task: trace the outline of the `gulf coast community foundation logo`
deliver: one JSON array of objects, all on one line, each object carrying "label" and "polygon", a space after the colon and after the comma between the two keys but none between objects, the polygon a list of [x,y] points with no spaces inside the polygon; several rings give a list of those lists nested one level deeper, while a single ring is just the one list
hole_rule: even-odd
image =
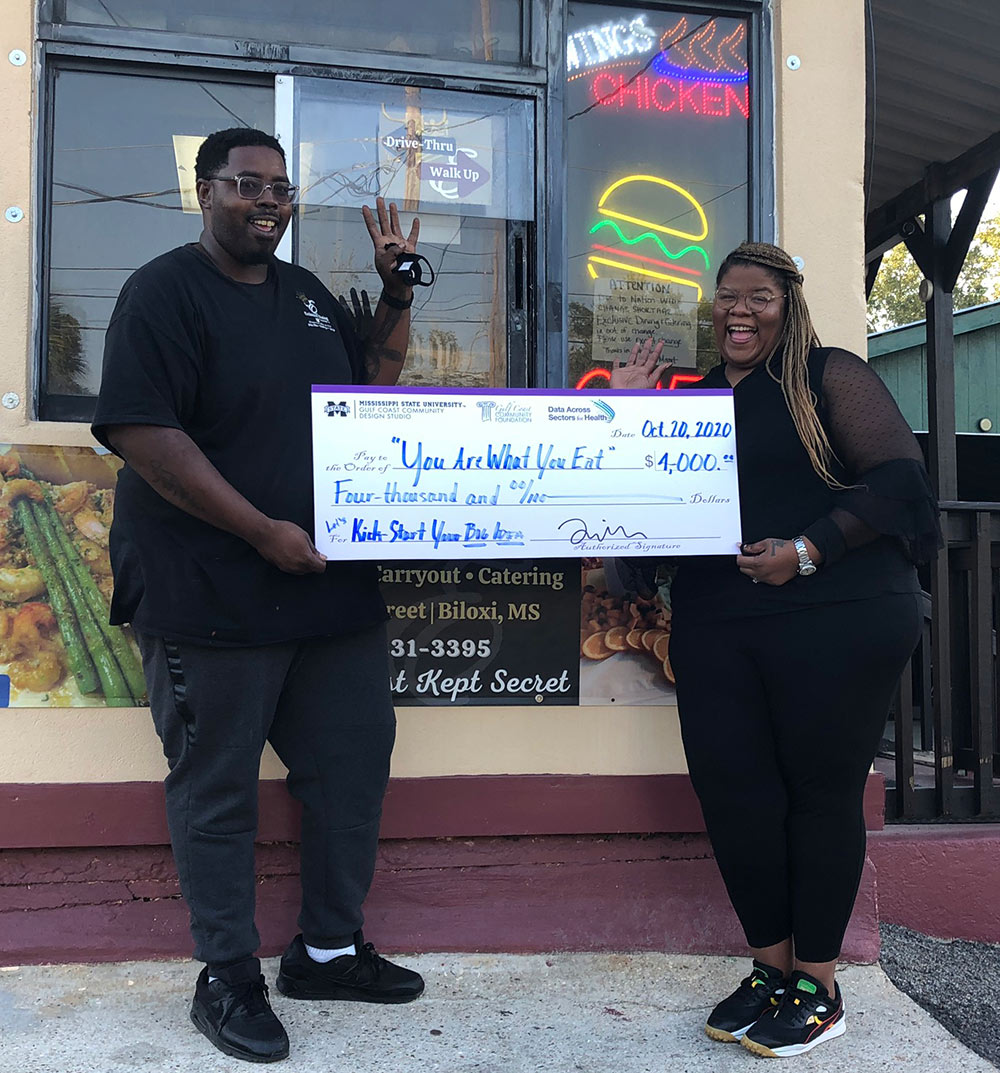
[{"label": "gulf coast community foundation logo", "polygon": [[494,400],[479,400],[476,405],[480,408],[482,422],[509,423],[529,423],[532,419],[532,413],[530,407],[519,404],[515,402],[499,403]]}]

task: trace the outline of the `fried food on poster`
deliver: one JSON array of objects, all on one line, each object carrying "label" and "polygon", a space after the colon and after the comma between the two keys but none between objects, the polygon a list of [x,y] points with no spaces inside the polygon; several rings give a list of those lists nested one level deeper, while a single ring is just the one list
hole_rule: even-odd
[{"label": "fried food on poster", "polygon": [[622,651],[645,655],[657,663],[663,676],[672,684],[674,679],[668,656],[671,613],[659,593],[647,599],[631,594],[616,596],[607,590],[601,559],[583,559],[583,569],[581,611],[581,655],[586,659],[596,661],[605,660]]}]

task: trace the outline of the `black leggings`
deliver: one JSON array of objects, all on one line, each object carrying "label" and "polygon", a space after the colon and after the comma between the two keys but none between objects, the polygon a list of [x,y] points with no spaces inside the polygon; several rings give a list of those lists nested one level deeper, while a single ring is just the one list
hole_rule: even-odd
[{"label": "black leggings", "polygon": [[727,890],[751,947],[765,947],[793,938],[796,958],[813,963],[837,959],[856,896],[865,858],[866,838],[862,804],[865,782],[881,736],[894,687],[919,637],[922,613],[916,595],[901,594],[772,615],[703,624],[686,621],[682,611],[675,615],[669,655],[676,675],[679,714],[689,770]]}]

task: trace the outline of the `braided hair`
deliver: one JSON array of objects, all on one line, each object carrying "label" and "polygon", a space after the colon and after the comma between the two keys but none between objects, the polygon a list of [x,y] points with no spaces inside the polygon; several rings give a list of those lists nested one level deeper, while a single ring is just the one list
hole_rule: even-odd
[{"label": "braided hair", "polygon": [[[739,265],[760,266],[767,270],[784,289],[787,296],[786,316],[781,336],[775,349],[767,358],[765,365],[770,376],[781,385],[788,409],[814,470],[833,489],[845,488],[831,472],[835,454],[817,413],[817,398],[809,386],[807,360],[811,348],[820,345],[802,290],[803,277],[792,258],[783,250],[771,244],[758,242],[745,242],[730,253],[720,266],[716,279],[717,287],[731,267]],[[780,377],[773,372],[772,362],[779,350],[783,352]]]}]

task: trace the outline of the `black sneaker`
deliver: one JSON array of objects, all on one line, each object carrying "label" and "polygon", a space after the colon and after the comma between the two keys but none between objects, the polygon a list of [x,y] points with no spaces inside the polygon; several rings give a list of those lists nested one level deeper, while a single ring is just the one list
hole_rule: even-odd
[{"label": "black sneaker", "polygon": [[219,1050],[230,1056],[253,1062],[275,1062],[288,1057],[289,1043],[285,1030],[270,1007],[267,988],[262,975],[239,983],[228,983],[220,979],[209,982],[207,966],[198,977],[190,1015],[192,1022]]},{"label": "black sneaker", "polygon": [[785,988],[786,980],[779,969],[766,965],[755,959],[751,974],[743,980],[735,991],[716,1006],[710,1015],[705,1026],[705,1033],[714,1040],[722,1042],[739,1042],[747,1031],[761,1015],[775,1008]]},{"label": "black sneaker", "polygon": [[792,975],[777,1008],[771,1013],[766,1013],[742,1036],[742,1045],[757,1055],[767,1057],[785,1057],[806,1053],[819,1044],[843,1035],[846,1030],[844,1007],[839,985],[835,985],[835,994],[832,998],[820,982],[804,972],[796,971]]},{"label": "black sneaker", "polygon": [[292,998],[360,1001],[382,1003],[405,1003],[417,998],[424,989],[424,981],[419,974],[382,958],[371,943],[364,943],[362,932],[355,933],[356,955],[343,955],[325,963],[316,962],[309,956],[301,935],[296,936],[282,957],[276,983],[278,990],[284,995]]}]

